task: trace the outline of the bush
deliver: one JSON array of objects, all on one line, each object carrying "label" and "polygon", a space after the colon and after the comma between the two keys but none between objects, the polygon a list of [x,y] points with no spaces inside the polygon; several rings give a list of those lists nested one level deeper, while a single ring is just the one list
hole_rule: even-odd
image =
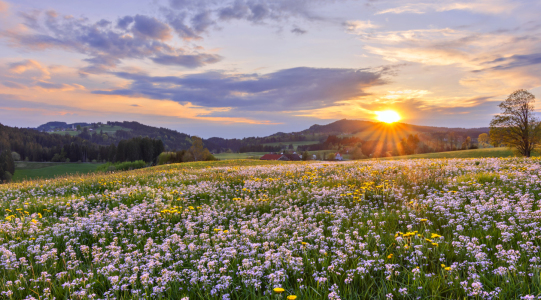
[{"label": "bush", "polygon": [[4,176],[4,181],[6,182],[10,182],[12,179],[12,175],[9,171],[5,171],[4,175],[3,178]]}]

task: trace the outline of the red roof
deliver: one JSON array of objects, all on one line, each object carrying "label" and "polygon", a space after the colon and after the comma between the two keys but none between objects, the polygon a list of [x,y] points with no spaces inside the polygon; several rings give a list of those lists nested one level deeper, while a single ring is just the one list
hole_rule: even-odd
[{"label": "red roof", "polygon": [[281,154],[267,154],[263,155],[260,159],[261,160],[277,160],[284,155]]}]

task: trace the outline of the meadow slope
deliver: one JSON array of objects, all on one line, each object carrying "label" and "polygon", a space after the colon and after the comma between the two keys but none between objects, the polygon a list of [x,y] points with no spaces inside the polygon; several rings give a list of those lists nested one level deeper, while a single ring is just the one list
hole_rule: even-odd
[{"label": "meadow slope", "polygon": [[533,299],[541,295],[539,243],[541,238],[540,218],[541,164],[538,158],[476,158],[373,161],[356,161],[341,163],[288,163],[238,160],[176,164],[113,174],[95,174],[0,185],[0,273],[0,296],[11,299],[355,299]]}]

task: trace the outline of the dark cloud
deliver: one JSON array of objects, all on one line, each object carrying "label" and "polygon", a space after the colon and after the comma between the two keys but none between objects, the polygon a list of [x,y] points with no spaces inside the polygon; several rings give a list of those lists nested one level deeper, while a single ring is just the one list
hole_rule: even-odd
[{"label": "dark cloud", "polygon": [[[487,69],[492,70],[507,70],[515,68],[534,65],[541,64],[541,53],[532,53],[534,54],[519,55],[515,55],[507,57],[503,57],[484,63],[485,64],[497,64],[497,66],[491,67]],[[486,69],[482,70],[477,70],[473,72],[478,72],[486,70]]]},{"label": "dark cloud", "polygon": [[171,37],[170,33],[171,29],[165,24],[161,22],[154,18],[152,18],[142,15],[135,15],[134,20],[133,33],[139,34],[147,38],[159,40],[165,40]]},{"label": "dark cloud", "polygon": [[298,35],[302,35],[306,33],[307,33],[307,31],[297,27],[296,27],[292,29],[291,32]]},{"label": "dark cloud", "polygon": [[65,84],[57,83],[53,83],[41,81],[37,81],[39,82],[36,82],[36,85],[46,89],[61,89],[66,87],[66,85]]},{"label": "dark cloud", "polygon": [[23,85],[12,81],[5,81],[1,83],[3,84],[3,85],[10,88],[20,89],[24,89],[27,88]]},{"label": "dark cloud", "polygon": [[131,16],[125,16],[117,21],[117,27],[122,29],[126,30],[130,24],[134,22],[134,18]]},{"label": "dark cloud", "polygon": [[[324,17],[316,14],[312,11],[315,8],[327,3],[335,2],[331,0],[242,0],[225,1],[205,0],[196,1],[187,0],[171,0],[168,7],[162,7],[160,10],[166,18],[168,23],[182,39],[196,39],[201,38],[201,34],[208,31],[209,27],[217,25],[219,21],[244,20],[256,24],[267,24],[271,21],[277,22],[286,21],[290,19],[295,18],[312,21],[317,21],[328,20]],[[306,31],[296,27],[293,32],[300,35]]]},{"label": "dark cloud", "polygon": [[[40,18],[38,14],[22,14],[24,19],[37,29],[35,33],[19,32],[1,32],[0,35],[9,38],[15,46],[23,47],[38,50],[49,48],[61,48],[85,54],[89,56],[85,61],[90,64],[81,70],[81,74],[96,73],[104,72],[116,66],[124,59],[144,59],[148,58],[161,64],[184,66],[190,68],[199,67],[220,61],[220,56],[212,54],[189,53],[184,49],[174,47],[164,42],[171,37],[171,28],[165,23],[155,18],[141,15],[123,17],[116,22],[116,26],[112,27],[107,19],[92,23],[85,19],[77,19],[59,16],[54,11],[50,11]],[[205,26],[205,17],[201,16],[198,20],[203,30]]]},{"label": "dark cloud", "polygon": [[382,71],[347,69],[325,69],[301,67],[283,70],[268,74],[240,74],[234,75],[217,72],[210,72],[188,75],[181,77],[154,77],[141,74],[127,73],[113,73],[118,77],[132,81],[130,88],[110,91],[95,91],[96,94],[103,94],[133,96],[140,96],[162,100],[172,100],[182,103],[190,102],[196,105],[207,107],[232,107],[237,110],[246,111],[291,111],[320,108],[330,106],[344,100],[355,99],[367,95],[365,89],[371,86],[385,84]]},{"label": "dark cloud", "polygon": [[210,12],[206,11],[198,14],[194,16],[191,20],[192,25],[193,27],[196,32],[203,32],[207,30],[207,28],[215,24],[211,17]]},{"label": "dark cloud", "polygon": [[221,56],[212,54],[197,54],[193,55],[160,55],[151,59],[156,63],[166,65],[176,65],[185,67],[190,68],[195,68],[203,66],[209,64],[215,63],[221,60],[222,58]]}]

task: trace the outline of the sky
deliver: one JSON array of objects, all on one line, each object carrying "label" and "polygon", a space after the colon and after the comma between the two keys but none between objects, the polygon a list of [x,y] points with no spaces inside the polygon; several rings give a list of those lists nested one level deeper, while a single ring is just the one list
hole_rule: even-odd
[{"label": "sky", "polygon": [[374,120],[380,111],[393,110],[399,113],[404,123],[450,127],[487,127],[494,114],[499,112],[497,105],[516,89],[527,89],[541,100],[541,0],[470,0],[458,1],[358,0],[139,0],[124,1],[20,0],[0,0],[0,123],[11,126],[36,127],[49,121],[80,122],[135,121],[203,137],[238,138],[304,130],[314,124],[325,124],[341,119]]}]

